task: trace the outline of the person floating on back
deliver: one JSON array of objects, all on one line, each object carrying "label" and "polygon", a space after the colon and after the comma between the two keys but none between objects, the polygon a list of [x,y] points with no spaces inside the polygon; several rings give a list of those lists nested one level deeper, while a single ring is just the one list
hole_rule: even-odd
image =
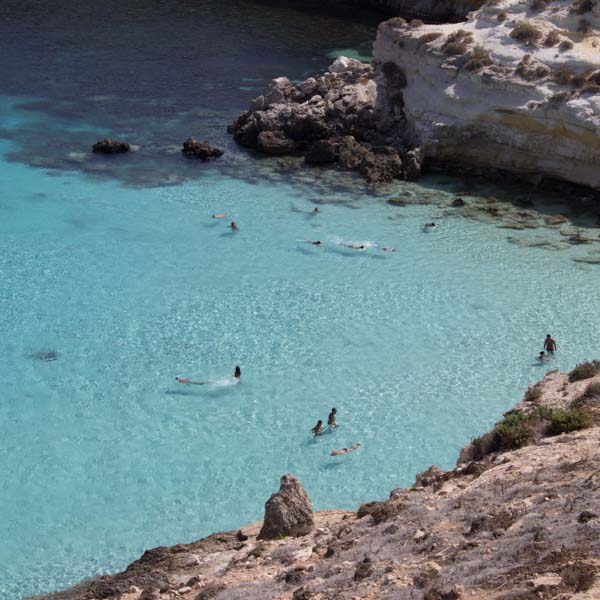
[{"label": "person floating on back", "polygon": [[[194,385],[199,385],[216,384],[221,382],[211,381],[196,382],[186,378],[175,377],[176,381],[183,384]],[[241,377],[241,370],[239,366],[235,366],[234,379],[239,380]]]},{"label": "person floating on back", "polygon": [[235,221],[232,221],[229,226],[232,231],[238,231],[239,229],[239,227]]},{"label": "person floating on back", "polygon": [[345,454],[353,451],[361,447],[361,443],[356,442],[358,443],[356,443],[350,447],[346,447],[341,449],[336,449],[332,450],[330,454],[332,456],[336,456]]},{"label": "person floating on back", "polygon": [[541,362],[548,362],[550,359],[546,356],[544,351],[541,351],[538,356],[538,360]]},{"label": "person floating on back", "polygon": [[554,351],[557,349],[557,345],[555,340],[552,338],[550,334],[547,334],[547,335],[544,341],[544,350],[545,350],[552,356],[554,355]]},{"label": "person floating on back", "polygon": [[216,213],[212,215],[213,220],[214,219],[222,219],[227,217],[230,215],[227,213]]},{"label": "person floating on back", "polygon": [[423,227],[424,230],[428,230],[435,227],[436,226],[434,222],[429,222],[431,223],[426,223]]},{"label": "person floating on back", "polygon": [[311,434],[312,432],[315,436],[317,435],[321,435],[323,432],[323,424],[322,420],[318,420],[317,424],[311,430]]},{"label": "person floating on back", "polygon": [[323,243],[319,240],[315,241],[309,240],[304,240],[304,244],[305,243],[317,246],[323,246]]},{"label": "person floating on back", "polygon": [[332,428],[337,426],[336,423],[336,416],[337,410],[336,408],[332,408],[330,413],[328,417],[328,427]]}]

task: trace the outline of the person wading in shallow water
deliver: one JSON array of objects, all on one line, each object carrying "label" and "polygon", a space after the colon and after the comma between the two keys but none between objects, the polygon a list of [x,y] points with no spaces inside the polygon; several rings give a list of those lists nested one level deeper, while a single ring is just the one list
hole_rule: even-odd
[{"label": "person wading in shallow water", "polygon": [[312,432],[315,436],[317,435],[321,435],[323,432],[323,424],[322,420],[318,420],[317,424],[311,430],[311,434]]},{"label": "person wading in shallow water", "polygon": [[328,426],[331,428],[336,427],[336,416],[337,410],[336,408],[332,408],[330,413],[328,417]]},{"label": "person wading in shallow water", "polygon": [[554,351],[557,349],[557,345],[555,340],[552,338],[550,334],[547,334],[547,335],[544,341],[544,350],[545,350],[552,356],[554,355]]},{"label": "person wading in shallow water", "polygon": [[239,229],[239,227],[235,221],[232,221],[229,226],[232,231],[238,231]]}]

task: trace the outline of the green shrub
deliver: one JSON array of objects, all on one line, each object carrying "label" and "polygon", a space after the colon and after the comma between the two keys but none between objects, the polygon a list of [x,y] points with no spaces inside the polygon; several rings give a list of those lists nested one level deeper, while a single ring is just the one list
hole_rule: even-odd
[{"label": "green shrub", "polygon": [[591,426],[591,418],[587,412],[577,409],[571,409],[567,410],[559,409],[553,409],[550,414],[550,420],[546,431],[547,435],[558,435],[564,433],[568,433]]},{"label": "green shrub", "polygon": [[590,378],[600,373],[600,361],[594,360],[578,364],[569,374],[569,382],[573,382],[582,380]]},{"label": "green shrub", "polygon": [[531,440],[532,432],[529,426],[530,417],[520,412],[505,415],[502,421],[496,425],[495,430],[498,448],[500,450],[510,450],[520,448],[524,446]]},{"label": "green shrub", "polygon": [[560,41],[560,37],[557,31],[553,30],[548,33],[543,42],[544,46],[548,47],[552,47],[556,45]]},{"label": "green shrub", "polygon": [[473,33],[461,29],[449,35],[442,47],[443,52],[447,55],[462,55],[467,51],[468,47],[473,41]]},{"label": "green shrub", "polygon": [[418,19],[413,19],[409,22],[409,26],[412,28],[418,28],[424,25],[424,23],[422,20]]},{"label": "green shrub", "polygon": [[548,103],[551,108],[558,109],[562,105],[566,103],[572,96],[573,92],[562,91],[564,92],[559,92],[554,94],[549,98]]},{"label": "green shrub", "polygon": [[443,33],[438,31],[434,31],[436,32],[429,32],[418,38],[418,45],[419,47],[437,39],[443,35]]},{"label": "green shrub", "polygon": [[511,32],[511,37],[527,44],[534,46],[542,38],[542,31],[533,24],[527,21],[518,21]]},{"label": "green shrub", "polygon": [[569,85],[574,75],[573,72],[564,66],[561,67],[554,71],[552,77],[554,82],[560,85]]},{"label": "green shrub", "polygon": [[470,53],[469,52],[468,58],[464,65],[465,69],[470,72],[478,71],[487,66],[490,66],[493,62],[489,51],[481,46],[476,45]]},{"label": "green shrub", "polygon": [[211,600],[217,596],[221,591],[225,590],[225,586],[222,584],[210,584],[206,587],[196,595],[195,600]]},{"label": "green shrub", "polygon": [[498,22],[502,23],[503,22],[505,21],[507,17],[507,13],[504,11],[502,11],[498,13],[497,18]]},{"label": "green shrub", "polygon": [[572,49],[574,45],[570,40],[564,40],[560,43],[559,47],[559,51],[566,51]]},{"label": "green shrub", "polygon": [[596,398],[600,399],[600,381],[596,381],[589,384],[584,391],[584,395],[589,398]]},{"label": "green shrub", "polygon": [[539,384],[535,384],[535,385],[528,387],[525,394],[524,399],[525,402],[530,402],[534,403],[538,401],[542,396],[542,388]]},{"label": "green shrub", "polygon": [[249,552],[248,556],[254,557],[257,558],[261,556],[266,550],[267,549],[266,545],[262,544],[259,544]]}]

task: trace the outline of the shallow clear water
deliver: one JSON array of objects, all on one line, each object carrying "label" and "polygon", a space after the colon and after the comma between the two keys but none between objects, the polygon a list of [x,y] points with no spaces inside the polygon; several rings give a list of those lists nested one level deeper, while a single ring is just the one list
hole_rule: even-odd
[{"label": "shallow clear water", "polygon": [[[45,122],[51,131],[93,131],[105,127],[92,117],[64,117],[5,97],[0,110],[8,141],[1,142],[0,183],[0,469],[4,477],[0,492],[0,597],[10,598],[59,588],[91,575],[122,568],[146,548],[195,539],[216,530],[238,527],[262,516],[262,507],[283,473],[292,472],[301,478],[316,508],[355,507],[362,501],[386,497],[392,488],[409,484],[431,463],[451,468],[460,446],[495,422],[547,368],[567,369],[595,355],[600,329],[597,314],[600,286],[597,267],[573,262],[579,248],[554,252],[507,243],[507,231],[480,222],[442,215],[434,206],[393,207],[381,197],[332,188],[316,197],[317,182],[286,184],[283,178],[252,177],[257,168],[247,161],[234,177],[234,163],[192,166],[171,160],[178,186],[122,174],[154,163],[152,158],[127,157],[131,167],[114,162],[103,177],[92,177],[85,163],[76,170],[44,170],[27,164],[32,123]],[[239,386],[183,387],[174,376],[216,380],[230,376],[238,363],[244,373]],[[541,367],[533,360],[547,331],[556,337],[560,352],[551,364]],[[338,429],[315,440],[308,433],[318,418],[325,419],[332,405],[338,407]],[[396,247],[396,253],[348,250],[336,245],[340,240],[373,242]],[[211,213],[233,212],[242,229],[233,235]],[[333,459],[329,451],[360,441],[361,451]],[[148,131],[161,133],[151,110],[144,118]],[[433,219],[441,226],[425,234],[420,225]],[[57,359],[48,363],[33,356],[56,351]],[[323,240],[324,249],[301,243],[303,239]],[[218,122],[225,121],[226,109],[214,107]],[[33,91],[24,85],[20,93],[31,102]],[[41,156],[53,161],[52,150],[37,149]],[[408,186],[413,194],[425,193],[425,186]],[[310,216],[317,201],[323,213]]]}]

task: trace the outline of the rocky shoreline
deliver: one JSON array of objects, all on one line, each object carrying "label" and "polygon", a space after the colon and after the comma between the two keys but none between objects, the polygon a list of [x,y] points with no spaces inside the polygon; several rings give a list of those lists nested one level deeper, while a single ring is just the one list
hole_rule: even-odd
[{"label": "rocky shoreline", "polygon": [[238,144],[272,155],[303,155],[307,164],[330,164],[342,169],[357,170],[374,186],[397,179],[418,179],[422,169],[445,168],[496,179],[506,172],[536,185],[556,180],[586,187],[600,204],[600,61],[597,50],[599,46],[600,4],[576,5],[546,1],[524,3],[517,0],[495,0],[468,14],[465,22],[426,26],[422,21],[393,18],[380,24],[371,65],[340,56],[326,72],[295,85],[283,76],[272,81],[270,92],[255,99],[250,107],[229,128]]},{"label": "rocky shoreline", "polygon": [[273,495],[266,505],[265,521],[237,531],[217,533],[196,542],[149,550],[123,572],[86,581],[67,591],[35,597],[39,600],[222,600],[243,599],[314,600],[370,599],[453,600],[470,597],[476,600],[593,599],[600,596],[600,414],[600,362],[594,361],[579,366],[568,374],[551,371],[490,431],[462,449],[455,470],[443,471],[434,466],[417,476],[413,487],[393,490],[388,500],[364,504],[356,511],[325,511],[312,515],[309,498],[293,476],[284,476],[280,492]]}]

